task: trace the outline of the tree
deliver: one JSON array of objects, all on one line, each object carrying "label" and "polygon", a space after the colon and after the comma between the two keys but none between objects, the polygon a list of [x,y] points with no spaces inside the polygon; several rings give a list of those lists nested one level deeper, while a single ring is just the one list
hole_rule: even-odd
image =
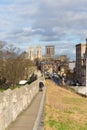
[{"label": "tree", "polygon": [[25,75],[25,71],[27,76],[27,72],[26,68],[27,70],[31,64],[32,65],[33,63],[29,61],[29,60],[25,58],[25,52],[23,52],[18,48],[12,45],[5,45],[4,43],[2,47],[2,43],[0,48],[2,49],[0,51],[2,55],[1,54],[0,63],[1,63],[0,66],[0,79],[6,78],[5,79],[7,80],[4,82],[8,83],[7,82],[14,86],[14,85],[18,84],[18,83],[20,80],[26,78],[24,77]]}]

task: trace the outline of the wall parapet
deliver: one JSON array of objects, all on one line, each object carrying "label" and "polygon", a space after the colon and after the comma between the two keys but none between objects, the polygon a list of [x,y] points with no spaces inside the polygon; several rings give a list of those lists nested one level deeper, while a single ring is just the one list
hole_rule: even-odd
[{"label": "wall parapet", "polygon": [[40,78],[32,83],[33,84],[22,86],[21,88],[17,88],[13,90],[7,89],[9,90],[7,90],[2,93],[1,91],[0,94],[0,130],[5,130],[10,124],[12,122],[16,119],[19,114],[29,106],[33,99],[39,91],[39,84],[40,80],[44,80],[44,78],[42,77]]}]

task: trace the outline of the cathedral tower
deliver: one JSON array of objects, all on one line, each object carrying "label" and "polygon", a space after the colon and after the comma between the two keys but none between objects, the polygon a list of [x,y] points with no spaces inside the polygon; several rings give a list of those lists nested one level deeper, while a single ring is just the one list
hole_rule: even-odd
[{"label": "cathedral tower", "polygon": [[42,59],[42,47],[40,45],[36,47],[36,58],[41,59]]},{"label": "cathedral tower", "polygon": [[33,61],[35,57],[34,50],[33,46],[32,48],[31,46],[29,49],[29,59]]}]

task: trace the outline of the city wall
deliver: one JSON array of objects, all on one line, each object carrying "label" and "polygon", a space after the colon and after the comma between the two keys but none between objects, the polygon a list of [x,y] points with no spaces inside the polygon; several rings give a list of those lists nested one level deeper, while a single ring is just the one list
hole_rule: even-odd
[{"label": "city wall", "polygon": [[19,114],[29,106],[33,99],[39,91],[39,84],[40,80],[44,80],[44,78],[39,78],[38,80],[29,85],[21,86],[21,88],[17,88],[13,90],[10,90],[10,89],[6,91],[2,92],[0,92],[0,130],[5,130],[11,122],[13,122]]}]

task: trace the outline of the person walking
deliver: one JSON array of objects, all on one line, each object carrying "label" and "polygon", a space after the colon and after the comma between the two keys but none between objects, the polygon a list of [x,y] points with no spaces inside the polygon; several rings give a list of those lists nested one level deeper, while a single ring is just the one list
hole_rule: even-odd
[{"label": "person walking", "polygon": [[43,91],[44,84],[43,81],[40,81],[39,84],[39,91]]}]

